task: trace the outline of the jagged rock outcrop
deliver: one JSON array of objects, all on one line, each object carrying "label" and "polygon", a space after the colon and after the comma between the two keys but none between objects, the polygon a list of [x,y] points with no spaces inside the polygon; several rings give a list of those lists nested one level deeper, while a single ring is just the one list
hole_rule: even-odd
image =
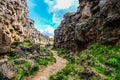
[{"label": "jagged rock outcrop", "polygon": [[[15,42],[11,44],[11,48],[12,48],[10,53],[12,54],[8,54],[1,56],[0,54],[0,80],[14,80],[16,76],[17,77],[18,77],[19,80],[20,80],[19,77],[21,76],[17,76],[21,74],[23,76],[23,72],[24,71],[25,71],[24,73],[26,73],[26,74],[35,69],[37,69],[35,68],[39,66],[38,65],[37,61],[42,58],[44,58],[48,56],[50,57],[51,52],[48,49],[44,48],[41,47],[40,44],[36,44],[28,42]],[[19,73],[20,70],[22,72]]]},{"label": "jagged rock outcrop", "polygon": [[85,48],[90,44],[97,42],[101,44],[112,45],[116,45],[120,46],[120,7],[120,1],[118,0],[79,0],[79,4],[80,4],[76,13],[69,13],[65,14],[64,19],[61,23],[59,27],[55,31],[54,47],[57,48],[63,48],[75,50],[81,50]]},{"label": "jagged rock outcrop", "polygon": [[[27,0],[0,0],[0,80],[12,80],[16,77],[21,77],[17,75],[20,74],[22,75],[26,73],[24,73],[22,72],[24,71],[28,72],[34,69],[38,66],[36,62],[37,59],[40,59],[41,56],[49,56],[50,54],[48,50],[44,51],[40,51],[40,44],[44,44],[44,45],[49,43],[49,37],[42,35],[38,30],[34,28],[34,21],[29,18],[28,15]],[[41,43],[39,44],[32,44],[34,43]],[[17,65],[15,64],[20,64],[20,66]],[[22,71],[21,71],[22,69],[24,70]],[[19,70],[20,72],[19,74]],[[21,80],[21,78],[19,79]],[[29,45],[26,45],[27,44]]]},{"label": "jagged rock outcrop", "polygon": [[11,40],[6,34],[5,35],[1,29],[0,30],[0,53],[5,53],[9,52],[11,48],[10,49]]},{"label": "jagged rock outcrop", "polygon": [[5,34],[10,37],[12,42],[15,41],[19,41],[28,40],[32,42],[42,42],[40,41],[44,38],[44,42],[46,43],[48,42],[48,38],[44,37],[37,29],[34,28],[34,21],[29,18],[28,15],[27,1],[25,0],[0,0],[0,29],[2,29]]},{"label": "jagged rock outcrop", "polygon": [[10,80],[15,77],[17,71],[15,67],[12,63],[6,62],[2,63],[0,63],[0,79],[3,80]]}]

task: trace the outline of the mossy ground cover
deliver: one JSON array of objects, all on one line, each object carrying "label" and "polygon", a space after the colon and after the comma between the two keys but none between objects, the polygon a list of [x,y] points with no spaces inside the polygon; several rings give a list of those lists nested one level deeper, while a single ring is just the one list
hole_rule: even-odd
[{"label": "mossy ground cover", "polygon": [[[33,68],[30,66],[33,65],[26,61],[25,62],[21,64],[17,64],[14,62],[14,64],[17,68],[17,76],[13,79],[16,80],[24,80],[24,77],[30,76],[35,74],[35,73],[49,64],[56,61],[55,60],[52,56],[48,56],[50,57],[41,57],[37,58],[37,59],[34,64],[35,64],[37,65]],[[14,61],[16,60],[12,60]]]},{"label": "mossy ground cover", "polygon": [[[50,76],[50,80],[71,80],[69,79],[76,80],[86,80],[86,79],[91,80],[102,80],[100,79],[109,80],[120,80],[120,47],[114,46],[108,46],[96,44],[93,44],[93,45],[86,49],[85,51],[81,52],[78,54],[71,55],[69,54],[70,50],[57,49],[59,55],[63,57],[69,61],[68,65],[63,69],[60,71],[55,75]],[[86,71],[85,70],[86,65],[88,69],[94,73],[94,75],[85,79],[83,79],[82,78],[82,77],[81,73]]]},{"label": "mossy ground cover", "polygon": [[[14,66],[15,64],[15,66],[17,69],[17,74],[15,78],[13,79],[16,80],[24,80],[24,76],[25,77],[33,75],[38,71],[46,66],[51,63],[56,62],[56,60],[53,56],[53,53],[47,48],[40,46],[40,52],[44,51],[45,48],[49,53],[49,55],[45,56],[39,56],[35,59],[35,63],[33,64],[37,65],[33,68],[31,62],[30,64],[28,60],[30,60],[23,57],[22,59],[23,59],[21,63],[20,64],[16,62],[16,61],[20,58],[15,55],[12,55],[8,57],[8,61],[11,62]],[[33,43],[28,42],[24,41],[26,42],[17,42],[14,44],[21,44],[25,46],[26,48],[30,48],[33,44]],[[11,51],[12,52],[15,50],[16,46],[13,45]],[[33,56],[34,56],[34,54],[30,54]]]}]

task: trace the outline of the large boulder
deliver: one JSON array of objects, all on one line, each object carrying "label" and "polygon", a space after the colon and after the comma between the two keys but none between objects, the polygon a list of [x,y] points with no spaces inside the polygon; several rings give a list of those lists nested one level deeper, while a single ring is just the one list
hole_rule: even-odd
[{"label": "large boulder", "polygon": [[14,68],[14,64],[13,66],[12,64],[8,62],[3,62],[5,63],[0,63],[0,79],[3,80],[12,80],[16,75],[17,71],[15,67]]},{"label": "large boulder", "polygon": [[40,48],[40,44],[33,44],[30,48],[29,50],[32,52],[37,51],[39,54]]},{"label": "large boulder", "polygon": [[10,49],[11,40],[6,34],[5,35],[1,29],[0,30],[0,53],[5,53],[9,52],[11,48]]}]

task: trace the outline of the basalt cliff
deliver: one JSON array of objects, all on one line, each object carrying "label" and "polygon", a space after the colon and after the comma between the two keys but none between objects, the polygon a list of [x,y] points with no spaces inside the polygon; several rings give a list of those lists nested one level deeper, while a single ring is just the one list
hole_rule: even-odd
[{"label": "basalt cliff", "polygon": [[[50,54],[49,50],[46,49],[41,46],[41,44],[45,45],[49,43],[49,37],[45,36],[38,31],[38,30],[34,28],[34,22],[33,20],[29,18],[28,13],[27,0],[0,0],[0,80],[22,80],[23,76],[27,74],[28,75],[29,75],[31,71],[32,73],[39,70],[39,65],[40,65],[38,60],[45,60],[41,58],[45,58],[46,56],[50,56]],[[52,59],[54,59],[53,57]],[[47,65],[46,63],[45,65]]]},{"label": "basalt cliff", "polygon": [[[0,0],[0,34],[1,32],[0,37],[1,39],[0,40],[1,45],[3,42],[3,45],[7,39],[8,42],[9,39],[9,42],[19,41],[23,41],[27,40],[33,42],[37,42],[41,43],[40,42],[45,44],[48,43],[48,39],[49,41],[48,37],[45,36],[41,34],[38,30],[34,28],[34,21],[28,17],[28,12],[27,1],[25,0]],[[6,45],[8,45],[7,43]],[[1,46],[0,44],[0,48]],[[7,35],[7,38],[6,37]]]},{"label": "basalt cliff", "polygon": [[120,7],[120,0],[79,0],[79,6],[76,12],[71,12],[67,13],[64,15],[64,19],[62,20],[60,25],[59,26],[55,31],[54,44],[54,48],[60,48],[72,50],[77,51],[75,50],[80,51],[84,49],[90,45],[90,44],[94,43],[98,43],[106,45],[115,45],[120,46]]}]

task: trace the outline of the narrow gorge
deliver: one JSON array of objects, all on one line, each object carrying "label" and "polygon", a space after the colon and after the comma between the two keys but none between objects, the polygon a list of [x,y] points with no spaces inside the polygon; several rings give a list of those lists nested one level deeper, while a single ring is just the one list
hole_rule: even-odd
[{"label": "narrow gorge", "polygon": [[[51,51],[50,51],[42,46],[47,45],[48,45],[50,40],[50,38],[49,37],[44,35],[34,27],[34,21],[28,17],[28,11],[27,0],[0,0],[0,80],[24,80],[22,79],[26,76],[29,76],[38,71],[40,67],[43,67],[49,63],[55,61],[54,57],[52,55]],[[44,61],[41,63],[39,62]]]},{"label": "narrow gorge", "polygon": [[63,69],[56,74],[57,75],[52,75],[49,80],[120,80],[120,32],[120,0],[79,0],[79,4],[78,8],[76,12],[69,12],[64,15],[64,19],[61,22],[57,29],[55,30],[54,43],[53,47],[57,50],[59,55],[63,57],[69,61],[68,65]]},{"label": "narrow gorge", "polygon": [[67,13],[64,16],[64,18],[59,26],[55,31],[54,47],[57,48],[63,48],[67,49],[78,50],[79,51],[84,49],[88,47],[87,46],[92,44],[93,43],[98,43],[108,45],[116,45],[120,46],[120,29],[119,25],[120,21],[120,11],[119,9],[120,5],[120,1],[118,0],[79,0],[79,6],[77,12]]},{"label": "narrow gorge", "polygon": [[[36,7],[34,3],[28,4],[27,2],[33,0],[0,0],[0,80],[120,80],[120,0],[78,0],[79,4],[76,12],[69,12],[65,13],[62,20],[57,28],[54,32],[54,38],[51,38],[45,34],[37,28],[35,28],[35,21],[31,19],[28,15],[30,11],[29,12],[28,5]],[[52,9],[51,7],[47,12],[55,18],[55,13],[50,12],[58,12],[53,9],[58,9],[57,7],[63,8],[64,3],[72,1],[74,2],[77,0],[65,0],[65,2],[61,2],[61,5],[57,5]],[[44,3],[49,3],[48,7],[53,5],[54,0],[44,0]],[[44,15],[48,17],[47,13],[43,13],[45,9],[45,5],[41,5],[43,9],[40,13],[44,16]],[[41,17],[41,19],[47,23],[56,25],[52,21],[46,20]],[[47,25],[50,33],[53,31],[51,27]],[[58,18],[54,19],[51,19],[58,24],[57,20]],[[56,4],[61,0],[55,0]],[[46,28],[45,32],[49,34]],[[34,13],[38,10],[35,8]],[[47,27],[45,25],[39,27]],[[41,0],[35,0],[40,1]],[[62,9],[61,12],[62,15]],[[34,16],[37,17],[39,16]]]}]

